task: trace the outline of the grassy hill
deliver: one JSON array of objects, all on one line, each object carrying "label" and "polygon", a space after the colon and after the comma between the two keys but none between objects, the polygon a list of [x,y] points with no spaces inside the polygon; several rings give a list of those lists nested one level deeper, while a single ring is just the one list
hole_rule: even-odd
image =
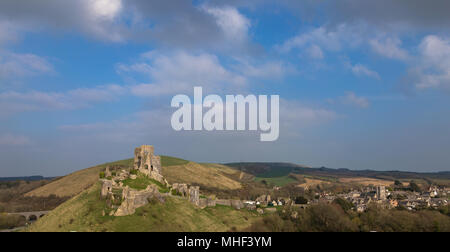
[{"label": "grassy hill", "polygon": [[241,188],[241,184],[237,181],[226,175],[232,175],[240,172],[228,167],[210,164],[200,164],[193,162],[189,162],[181,165],[169,166],[163,166],[162,170],[163,176],[167,179],[169,183],[181,183],[196,184],[205,187],[213,187],[218,189],[227,190],[233,190]]},{"label": "grassy hill", "polygon": [[289,184],[296,183],[298,184],[298,180],[291,176],[281,176],[279,177],[256,177],[255,180],[256,182],[260,182],[265,183],[276,186],[285,186]]},{"label": "grassy hill", "polygon": [[[161,156],[162,172],[165,178],[171,183],[182,183],[195,184],[206,187],[212,187],[224,190],[233,190],[241,188],[241,183],[229,177],[234,174],[239,174],[240,172],[226,166],[211,164],[200,164],[177,158],[165,156]],[[69,175],[60,178],[42,187],[36,189],[26,194],[28,196],[47,197],[52,194],[61,197],[72,197],[89,188],[97,182],[99,177],[99,173],[104,170],[107,166],[114,166],[133,167],[133,159],[128,159],[104,164],[78,171]]]},{"label": "grassy hill", "polygon": [[[185,199],[173,197],[167,198],[164,204],[155,202],[138,209],[133,216],[119,217],[103,216],[106,204],[100,197],[99,173],[109,166],[133,167],[133,159],[129,159],[96,166],[70,174],[32,191],[27,195],[34,196],[41,196],[54,194],[62,197],[71,195],[71,199],[62,204],[46,216],[28,228],[27,231],[127,231],[218,231],[241,230],[247,228],[261,218],[257,213],[244,210],[235,210],[229,207],[219,206],[211,208],[199,209]],[[219,190],[225,190],[236,191],[242,187],[240,180],[251,176],[224,165],[214,164],[201,164],[173,157],[161,156],[163,176],[171,183],[185,183],[198,185],[202,188],[215,188]]]},{"label": "grassy hill", "polygon": [[128,166],[132,165],[133,161],[132,159],[127,159],[129,160],[124,160],[105,164],[78,171],[69,175],[60,178],[48,184],[30,192],[25,195],[31,197],[31,196],[40,197],[47,197],[51,195],[55,195],[59,197],[71,197],[76,195],[89,188],[97,182],[99,178],[100,171],[104,170],[109,165],[119,165]]},{"label": "grassy hill", "polygon": [[121,217],[102,216],[106,205],[104,201],[100,199],[100,186],[98,183],[87,190],[61,205],[57,208],[25,230],[29,232],[44,232],[48,231],[53,232],[87,231],[100,232],[148,232],[159,231],[164,232],[183,231],[187,232],[196,231],[204,231],[208,232],[217,231],[243,230],[249,227],[262,218],[257,213],[244,210],[235,210],[229,207],[220,206],[204,209],[200,209],[189,203],[186,199],[176,198],[167,198],[165,203],[160,203],[154,202],[138,209],[134,215]]}]

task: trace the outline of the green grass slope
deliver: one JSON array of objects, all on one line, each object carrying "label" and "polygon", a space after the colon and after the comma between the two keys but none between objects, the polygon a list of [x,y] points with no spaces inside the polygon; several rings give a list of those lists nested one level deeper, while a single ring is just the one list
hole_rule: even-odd
[{"label": "green grass slope", "polygon": [[298,185],[299,181],[294,178],[290,176],[282,176],[280,177],[255,177],[255,181],[257,182],[261,182],[265,181],[267,184],[277,186],[285,186],[289,184],[297,183]]},{"label": "green grass slope", "polygon": [[100,171],[103,171],[108,166],[130,166],[134,163],[132,159],[125,160],[109,163],[104,164],[93,167],[75,172],[69,175],[65,176],[45,185],[34,190],[24,196],[47,197],[51,195],[55,195],[59,197],[72,197],[80,193],[95,184],[98,180]]},{"label": "green grass slope", "polygon": [[201,164],[193,162],[189,162],[181,165],[165,166],[162,167],[162,172],[163,176],[167,179],[169,183],[180,183],[195,184],[201,186],[199,187],[215,188],[223,190],[233,190],[240,189],[242,186],[240,182],[232,178],[231,174],[235,173],[239,174],[240,172],[231,168],[223,166],[208,164]]},{"label": "green grass slope", "polygon": [[152,232],[156,231],[163,232],[178,232],[182,231],[189,232],[203,231],[207,232],[220,231],[241,230],[246,229],[261,218],[257,213],[244,210],[235,210],[229,207],[218,206],[211,208],[200,209],[189,203],[186,199],[169,197],[167,198],[165,203],[159,203],[153,202],[143,207],[139,208],[135,214],[130,216],[120,217],[103,216],[102,213],[106,208],[105,201],[101,200],[99,196],[100,192],[100,184],[95,184],[94,186],[66,202],[42,218],[24,231],[30,232],[69,232],[73,231],[80,232]]}]

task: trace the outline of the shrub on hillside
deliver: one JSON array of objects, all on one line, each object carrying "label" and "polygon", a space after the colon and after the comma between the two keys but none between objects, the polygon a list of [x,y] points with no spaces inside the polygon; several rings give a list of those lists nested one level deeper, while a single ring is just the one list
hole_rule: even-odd
[{"label": "shrub on hillside", "polygon": [[354,208],[354,207],[353,203],[350,202],[342,198],[336,198],[333,202],[333,204],[339,205],[343,210],[347,212],[348,211]]},{"label": "shrub on hillside", "polygon": [[374,205],[369,208],[367,212],[361,214],[359,218],[360,218],[362,224],[361,231],[399,232],[450,232],[450,218],[447,216],[442,214],[438,211],[429,211],[429,210],[413,212],[409,211],[389,210],[380,208]]},{"label": "shrub on hillside", "polygon": [[0,215],[0,230],[3,229],[12,229],[18,227],[25,226],[26,221],[24,217],[17,215],[8,215],[2,214],[4,215]]},{"label": "shrub on hillside", "polygon": [[319,204],[310,207],[303,213],[304,217],[300,220],[304,220],[300,224],[300,231],[325,232],[348,232],[359,231],[357,226],[352,222],[347,214],[343,210],[340,206],[336,205]]},{"label": "shrub on hillside", "polygon": [[304,197],[302,196],[298,196],[300,197],[296,197],[295,202],[295,204],[299,204],[303,205],[308,204],[308,200]]},{"label": "shrub on hillside", "polygon": [[176,190],[172,189],[171,192],[172,195],[175,196],[182,196],[182,194]]}]

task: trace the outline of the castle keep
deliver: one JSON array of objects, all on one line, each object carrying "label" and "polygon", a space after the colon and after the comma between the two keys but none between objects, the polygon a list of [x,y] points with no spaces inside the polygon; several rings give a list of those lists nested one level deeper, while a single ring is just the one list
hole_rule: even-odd
[{"label": "castle keep", "polygon": [[134,169],[162,183],[166,183],[162,175],[161,160],[160,156],[154,155],[154,146],[144,145],[143,146],[136,148],[134,152]]}]

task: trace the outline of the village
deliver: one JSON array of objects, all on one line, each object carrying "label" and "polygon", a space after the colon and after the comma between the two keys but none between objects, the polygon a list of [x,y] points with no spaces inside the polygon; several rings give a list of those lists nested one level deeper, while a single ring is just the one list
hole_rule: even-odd
[{"label": "village", "polygon": [[[320,204],[331,204],[335,202],[339,199],[343,199],[350,203],[355,211],[360,212],[365,212],[372,203],[388,209],[400,208],[412,211],[432,208],[437,209],[440,207],[446,206],[450,203],[448,197],[450,190],[444,187],[430,186],[427,191],[417,192],[405,190],[392,190],[388,189],[384,186],[368,186],[363,189],[356,189],[346,193],[342,193],[324,192],[315,194],[315,199],[309,201],[303,198],[303,202],[299,202],[295,200],[284,198],[273,198],[269,195],[264,195],[259,197],[254,201],[243,201],[244,205],[251,210],[263,208],[267,211],[275,211],[275,207],[286,206],[284,205],[300,208],[307,208],[308,206]],[[276,190],[280,188],[273,188]]]},{"label": "village", "polygon": [[409,210],[419,210],[428,208],[432,208],[436,209],[449,204],[448,195],[450,195],[450,189],[444,188],[440,188],[436,186],[431,186],[426,190],[422,192],[418,192],[407,190],[388,189],[384,186],[368,186],[361,190],[353,190],[348,193],[335,194],[330,192],[325,192],[317,194],[317,199],[313,200],[310,204],[331,203],[339,198],[344,199],[353,204],[355,211],[362,212],[366,211],[371,204],[376,204],[382,207],[391,209],[396,208],[401,208]]}]

